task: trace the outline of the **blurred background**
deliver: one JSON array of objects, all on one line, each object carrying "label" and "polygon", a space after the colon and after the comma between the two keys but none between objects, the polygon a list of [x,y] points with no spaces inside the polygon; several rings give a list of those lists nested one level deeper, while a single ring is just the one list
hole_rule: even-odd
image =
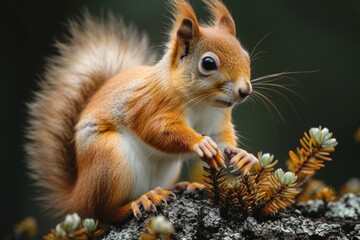
[{"label": "blurred background", "polygon": [[[333,1],[326,0],[288,1],[284,0],[272,1],[231,1],[225,1],[232,13],[237,26],[238,35],[244,47],[250,52],[258,45],[253,54],[258,54],[252,65],[253,78],[285,71],[316,71],[311,73],[289,75],[297,80],[283,79],[282,83],[293,85],[289,88],[302,97],[277,87],[278,93],[268,89],[269,97],[277,107],[284,121],[273,107],[269,111],[265,105],[251,101],[236,108],[234,121],[241,136],[242,147],[254,153],[261,151],[273,153],[283,167],[289,150],[294,149],[299,145],[299,138],[311,127],[326,126],[332,131],[339,142],[336,152],[332,155],[334,160],[318,173],[316,177],[323,180],[337,188],[348,179],[352,177],[360,177],[360,143],[355,141],[355,133],[360,125],[360,79],[359,75],[360,63],[360,1],[355,0]],[[34,200],[36,193],[26,172],[26,161],[23,148],[24,142],[24,133],[27,117],[25,103],[32,100],[32,92],[37,89],[36,83],[43,71],[46,57],[57,53],[52,45],[55,38],[61,38],[66,31],[66,23],[68,19],[78,16],[83,8],[88,8],[94,14],[100,16],[111,10],[116,16],[122,16],[126,22],[136,25],[140,30],[148,33],[153,47],[161,54],[161,46],[167,39],[166,32],[169,25],[169,14],[164,1],[156,0],[149,1],[139,0],[97,0],[23,1],[16,0],[0,2],[0,63],[1,145],[0,180],[1,186],[0,209],[0,239],[6,233],[10,232],[14,224],[27,216],[34,216],[39,220],[41,237],[56,223],[41,212],[41,207]],[[205,20],[208,16],[201,1],[192,2],[201,19]],[[191,165],[185,165],[186,172]],[[259,42],[267,34],[266,38]]]}]

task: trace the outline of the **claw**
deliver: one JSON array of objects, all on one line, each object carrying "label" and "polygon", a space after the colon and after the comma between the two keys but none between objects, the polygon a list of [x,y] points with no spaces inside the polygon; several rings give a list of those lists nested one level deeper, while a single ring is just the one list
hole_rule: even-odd
[{"label": "claw", "polygon": [[152,203],[150,205],[153,212],[155,213],[157,210],[156,206]]},{"label": "claw", "polygon": [[138,220],[140,220],[142,217],[142,215],[140,211],[136,213],[134,213],[134,217]]},{"label": "claw", "polygon": [[134,202],[134,203],[131,204],[131,208],[133,212],[135,218],[139,220],[141,219],[142,215],[139,208],[138,204]]},{"label": "claw", "polygon": [[235,173],[239,171],[240,168],[236,168],[230,171],[231,173]]},{"label": "claw", "polygon": [[215,170],[219,171],[219,169],[216,162],[213,158],[209,158],[211,159],[208,159],[208,163],[211,167],[217,169]]},{"label": "claw", "polygon": [[217,153],[215,157],[217,163],[222,166],[222,167],[226,169],[227,167],[225,163],[225,161],[221,154],[220,150],[217,150]]},{"label": "claw", "polygon": [[146,212],[151,212],[155,213],[157,211],[157,207],[161,206],[162,205],[167,205],[169,200],[175,199],[177,197],[172,192],[165,190],[159,187],[155,188],[155,189],[144,194],[136,200],[134,200],[131,204],[131,209],[135,218],[139,220],[143,216],[140,210],[141,205]]},{"label": "claw", "polygon": [[172,199],[176,199],[177,198],[175,194],[171,193],[169,195]]}]

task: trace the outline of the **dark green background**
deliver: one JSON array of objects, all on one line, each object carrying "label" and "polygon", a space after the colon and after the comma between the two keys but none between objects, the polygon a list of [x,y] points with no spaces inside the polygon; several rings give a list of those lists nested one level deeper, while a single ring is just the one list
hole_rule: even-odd
[{"label": "dark green background", "polygon": [[[328,126],[340,143],[333,155],[334,160],[316,176],[337,187],[351,177],[360,177],[360,169],[359,144],[354,141],[354,133],[360,125],[360,83],[359,79],[360,35],[360,0],[333,1],[323,0],[292,1],[226,0],[237,24],[238,35],[244,47],[250,52],[261,38],[272,32],[259,46],[255,52],[266,51],[252,64],[253,77],[286,70],[291,71],[319,70],[315,73],[293,75],[301,83],[292,88],[306,100],[301,100],[293,94],[283,91],[295,107],[295,112],[289,103],[278,94],[270,95],[288,124],[283,123],[274,111],[270,112],[262,105],[256,105],[250,102],[237,108],[235,123],[249,151],[255,152],[259,150],[274,153],[282,164],[286,160],[288,149],[295,149],[304,131],[313,126]],[[50,228],[54,223],[45,218],[33,199],[36,195],[26,174],[23,146],[24,142],[24,127],[26,123],[26,102],[31,100],[31,92],[37,89],[35,80],[42,74],[45,58],[55,53],[52,43],[55,38],[60,38],[65,31],[65,24],[68,18],[78,16],[84,6],[98,16],[110,10],[149,34],[152,45],[160,51],[160,45],[164,43],[169,22],[169,14],[162,0],[139,0],[123,1],[119,0],[89,1],[82,0],[44,1],[4,1],[0,2],[0,42],[1,126],[1,166],[0,178],[1,186],[0,209],[0,238],[16,222],[29,215],[38,216],[42,227],[42,234]],[[195,8],[201,16],[207,17],[201,2],[193,0]]]}]

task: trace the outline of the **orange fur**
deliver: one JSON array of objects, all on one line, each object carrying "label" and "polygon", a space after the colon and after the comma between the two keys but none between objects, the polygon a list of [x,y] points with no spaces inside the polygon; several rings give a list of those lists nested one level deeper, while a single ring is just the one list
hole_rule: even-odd
[{"label": "orange fur", "polygon": [[[249,56],[235,37],[235,25],[229,12],[220,1],[212,0],[207,2],[215,22],[209,26],[200,26],[193,10],[186,0],[172,0],[174,22],[166,52],[163,57],[156,65],[146,67],[153,59],[144,38],[138,39],[137,34],[129,33],[123,25],[112,18],[106,25],[99,23],[86,15],[82,23],[71,23],[70,37],[67,43],[58,43],[60,56],[53,59],[48,68],[41,90],[30,105],[31,120],[28,133],[29,141],[26,148],[30,157],[29,165],[36,181],[46,191],[44,198],[49,205],[56,208],[56,213],[62,215],[67,212],[76,211],[82,216],[91,216],[110,223],[119,222],[129,215],[134,202],[139,202],[140,196],[158,185],[166,187],[172,184],[174,176],[178,176],[179,170],[176,161],[187,154],[195,153],[199,155],[199,146],[212,148],[210,138],[216,139],[223,146],[236,147],[236,139],[231,119],[231,107],[225,106],[223,102],[229,101],[233,103],[241,101],[243,97],[239,95],[240,90],[251,93]],[[219,58],[221,63],[215,73],[204,76],[198,70],[202,55],[210,51]],[[215,155],[209,161],[213,164],[222,163],[221,153],[218,148]]]},{"label": "orange fur", "polygon": [[227,146],[232,147],[236,147],[237,145],[237,138],[235,132],[234,127],[232,123],[232,118],[231,111],[228,111],[225,115],[223,120],[223,124],[219,130],[219,141],[225,143]]},{"label": "orange fur", "polygon": [[222,2],[221,0],[204,0],[204,2],[208,7],[209,10],[212,14],[213,21],[212,25],[214,25],[218,27],[218,29],[226,31],[230,34],[234,36],[236,35],[236,29],[235,24],[233,20],[229,11]]}]

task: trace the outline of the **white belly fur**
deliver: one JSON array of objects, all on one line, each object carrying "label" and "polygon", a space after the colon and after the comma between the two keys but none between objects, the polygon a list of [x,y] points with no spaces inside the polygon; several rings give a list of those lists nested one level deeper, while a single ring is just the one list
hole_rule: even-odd
[{"label": "white belly fur", "polygon": [[[133,182],[132,192],[130,195],[130,200],[136,199],[143,194],[159,186],[162,187],[168,187],[179,173],[181,169],[182,160],[186,160],[195,156],[194,154],[172,155],[161,152],[153,148],[146,144],[130,131],[125,128],[119,129],[120,137],[120,151],[123,155],[123,159],[126,160],[131,169]],[[198,105],[197,107],[188,109],[185,120],[187,124],[200,134],[205,134],[210,136],[216,133],[222,121],[223,113],[222,109]]]},{"label": "white belly fur", "polygon": [[181,170],[181,155],[172,155],[163,153],[153,148],[146,144],[133,134],[133,133],[126,129],[120,129],[120,151],[123,155],[123,159],[127,162],[131,169],[133,184],[132,191],[130,195],[130,200],[134,200],[143,194],[159,186],[164,188],[169,186]]}]

